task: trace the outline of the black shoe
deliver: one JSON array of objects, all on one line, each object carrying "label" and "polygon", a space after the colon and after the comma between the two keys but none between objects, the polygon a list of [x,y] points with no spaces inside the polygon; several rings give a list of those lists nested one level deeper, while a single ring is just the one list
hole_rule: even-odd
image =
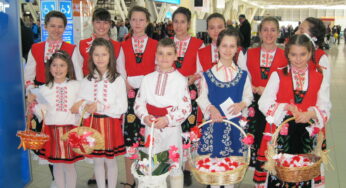
[{"label": "black shoe", "polygon": [[135,182],[132,184],[121,182],[120,184],[124,185],[124,187],[128,186],[132,188],[135,188],[136,186],[136,182]]},{"label": "black shoe", "polygon": [[184,177],[184,186],[188,186],[192,185],[192,181],[191,172],[186,170],[183,171]]},{"label": "black shoe", "polygon": [[87,183],[89,185],[97,184],[96,183],[96,179],[89,179]]},{"label": "black shoe", "polygon": [[[207,187],[205,188],[211,188],[211,185],[207,185]],[[224,188],[223,184],[221,187],[220,185],[220,188]]]}]

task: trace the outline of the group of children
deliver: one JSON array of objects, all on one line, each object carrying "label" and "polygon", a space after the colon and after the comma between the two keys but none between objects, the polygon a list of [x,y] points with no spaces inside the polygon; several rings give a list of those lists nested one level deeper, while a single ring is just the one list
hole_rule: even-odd
[{"label": "group of children", "polygon": [[[255,141],[252,147],[251,166],[255,167],[254,181],[257,187],[284,187],[293,185],[281,181],[275,176],[267,174],[263,167],[267,145],[275,128],[288,118],[294,116],[296,121],[289,123],[288,134],[279,136],[289,144],[279,143],[281,152],[294,154],[310,152],[313,148],[313,134],[309,128],[316,127],[324,132],[331,106],[329,94],[330,68],[326,54],[318,47],[323,39],[323,23],[315,18],[307,18],[301,25],[296,35],[289,41],[284,51],[275,45],[279,34],[279,22],[273,17],[264,18],[259,26],[260,46],[246,51],[241,48],[237,30],[227,29],[224,17],[216,12],[207,18],[207,30],[213,42],[205,47],[203,42],[188,33],[191,20],[191,13],[189,9],[180,7],[172,15],[175,37],[156,41],[148,37],[145,32],[150,19],[149,10],[135,5],[129,12],[128,16],[131,27],[130,37],[120,44],[109,37],[111,18],[109,11],[101,8],[94,11],[92,21],[94,32],[90,38],[80,41],[79,47],[62,41],[62,34],[66,25],[66,18],[62,13],[55,11],[48,13],[45,19],[45,26],[49,35],[47,41],[33,45],[25,69],[25,80],[30,110],[39,122],[44,121],[43,131],[50,136],[50,140],[36,154],[53,164],[53,174],[58,187],[76,187],[77,175],[73,163],[86,157],[94,159],[94,172],[98,188],[105,188],[107,178],[109,187],[116,187],[118,173],[117,168],[116,157],[125,154],[126,182],[123,186],[136,187],[130,168],[133,162],[126,153],[126,149],[136,144],[143,148],[151,125],[155,126],[155,152],[168,150],[171,145],[177,146],[180,156],[184,156],[183,143],[187,141],[182,138],[182,134],[195,126],[200,119],[212,120],[216,123],[203,126],[198,150],[199,154],[217,158],[243,155],[243,146],[239,131],[221,123],[227,114],[236,115],[242,112],[247,117],[248,123],[244,128],[248,134],[253,136]],[[92,121],[92,127],[100,132],[105,140],[104,150],[96,150],[85,156],[74,153],[69,143],[60,140],[61,135],[76,127],[81,115],[87,121]],[[180,163],[185,169],[173,170],[170,175],[171,187],[176,188],[191,185],[190,167],[184,158],[180,158]],[[324,185],[323,177],[319,177],[311,181],[294,184],[303,187],[311,187],[315,184]],[[38,103],[35,95],[30,92],[34,86],[39,86],[39,92],[47,103]],[[220,105],[230,98],[232,102],[225,111]],[[239,124],[240,117],[238,116],[229,120]],[[308,124],[311,118],[314,122],[313,126]],[[223,185],[230,188],[234,185]]]}]

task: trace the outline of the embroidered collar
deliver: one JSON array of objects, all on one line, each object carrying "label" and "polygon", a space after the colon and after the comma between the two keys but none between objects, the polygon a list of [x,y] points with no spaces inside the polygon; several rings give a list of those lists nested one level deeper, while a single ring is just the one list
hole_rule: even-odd
[{"label": "embroidered collar", "polygon": [[141,40],[143,40],[149,37],[145,34],[146,35],[140,36],[134,36],[133,34],[132,38],[136,41]]},{"label": "embroidered collar", "polygon": [[296,74],[301,74],[299,75],[306,73],[306,72],[308,68],[308,67],[307,65],[304,69],[298,70],[297,68],[293,67],[291,67],[293,73]]},{"label": "embroidered collar", "polygon": [[216,66],[216,71],[220,71],[221,69],[225,69],[236,70],[237,66],[235,65],[233,61],[232,60],[232,64],[230,66],[226,66],[220,61],[222,60],[219,60]]},{"label": "embroidered collar", "polygon": [[217,79],[215,75],[213,74],[212,69],[209,69],[206,73],[206,74],[211,81],[212,82],[218,87],[223,88],[229,88],[236,85],[240,80],[242,76],[243,72],[242,70],[238,68],[238,70],[237,74],[234,78],[234,79],[229,82],[223,82]]},{"label": "embroidered collar", "polygon": [[175,71],[176,70],[173,66],[171,69],[172,70],[166,71],[161,71],[159,67],[157,65],[156,71],[162,74],[169,73],[171,73]]}]

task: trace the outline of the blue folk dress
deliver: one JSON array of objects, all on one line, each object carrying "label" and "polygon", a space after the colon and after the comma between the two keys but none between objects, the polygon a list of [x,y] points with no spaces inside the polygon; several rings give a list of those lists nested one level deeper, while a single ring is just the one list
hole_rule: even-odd
[{"label": "blue folk dress", "polygon": [[[202,126],[202,134],[199,145],[198,152],[201,155],[210,155],[211,158],[222,158],[230,156],[243,156],[243,146],[241,140],[241,134],[239,130],[235,127],[231,125],[223,123],[212,123]],[[222,116],[225,116],[219,105],[221,104],[230,97],[234,102],[234,103],[238,103],[242,101],[244,87],[246,80],[247,76],[247,72],[238,68],[237,74],[233,80],[229,82],[223,82],[217,79],[213,73],[211,69],[203,73],[205,79],[208,87],[208,98],[212,105],[214,105],[220,112]],[[241,118],[237,117],[229,120],[237,124]]]}]

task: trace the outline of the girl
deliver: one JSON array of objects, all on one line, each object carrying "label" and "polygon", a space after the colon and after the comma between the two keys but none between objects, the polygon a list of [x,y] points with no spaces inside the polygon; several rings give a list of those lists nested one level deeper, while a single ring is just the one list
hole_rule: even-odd
[{"label": "girl", "polygon": [[91,37],[80,41],[79,45],[79,49],[80,53],[83,57],[84,61],[83,62],[83,75],[85,76],[89,74],[88,65],[89,55],[89,51],[92,43],[95,38],[103,38],[107,40],[110,40],[113,45],[114,49],[114,53],[117,60],[119,55],[120,49],[121,44],[115,41],[110,38],[111,18],[111,14],[110,14],[107,9],[99,8],[94,11],[92,18],[92,23],[94,32]]},{"label": "girl", "polygon": [[[173,39],[161,39],[158,45],[156,56],[156,60],[158,66],[156,71],[145,76],[143,80],[135,102],[135,113],[146,127],[146,136],[150,132],[150,128],[153,119],[155,119],[154,146],[154,152],[158,153],[162,151],[169,150],[169,146],[176,146],[181,156],[182,156],[181,123],[187,118],[191,111],[191,107],[190,98],[187,86],[187,80],[172,66],[177,58],[177,55]],[[181,168],[175,169],[170,173],[170,183],[172,188],[183,188],[183,174]],[[180,166],[182,165],[182,160],[179,160]]]},{"label": "girl", "polygon": [[[117,169],[116,156],[123,155],[125,152],[124,142],[122,133],[120,116],[125,113],[127,108],[126,91],[126,87],[124,79],[118,74],[115,65],[115,59],[113,46],[110,41],[102,38],[96,38],[92,44],[89,53],[90,58],[89,61],[89,75],[82,80],[78,99],[83,101],[77,103],[80,114],[84,111],[87,112],[85,116],[92,120],[92,127],[100,132],[105,137],[105,146],[104,150],[96,150],[88,156],[94,159],[94,173],[96,177],[97,185],[100,188],[105,188],[105,172],[104,163],[107,167],[108,188],[115,188],[117,180]],[[89,116],[93,113],[93,117]]]},{"label": "girl", "polygon": [[34,44],[31,49],[28,56],[28,60],[24,70],[24,76],[25,84],[27,91],[32,88],[36,85],[41,85],[46,83],[45,70],[45,65],[53,53],[60,49],[65,51],[71,56],[77,80],[81,80],[83,78],[81,68],[81,59],[80,55],[78,51],[75,47],[75,45],[70,44],[63,41],[62,38],[67,22],[66,16],[62,13],[57,11],[50,11],[45,17],[45,28],[48,32],[48,36],[47,41],[42,42]]},{"label": "girl", "polygon": [[64,188],[62,187],[72,188],[76,187],[77,176],[75,168],[73,163],[79,160],[83,159],[83,157],[74,152],[67,141],[61,141],[60,137],[75,127],[75,123],[78,122],[78,117],[70,111],[70,109],[76,100],[79,89],[79,82],[75,81],[75,76],[72,62],[68,53],[62,50],[57,50],[47,62],[46,71],[46,84],[39,87],[39,93],[48,103],[37,103],[35,100],[36,96],[29,93],[28,100],[32,107],[34,114],[38,117],[39,121],[44,121],[45,124],[44,131],[50,138],[45,144],[43,149],[39,150],[37,153],[40,157],[48,161],[53,164],[53,174],[58,188]]},{"label": "girl", "polygon": [[[275,130],[276,126],[278,126],[286,119],[293,116],[297,119],[288,123],[288,132],[280,134],[278,138],[278,151],[283,153],[296,154],[310,153],[313,149],[313,143],[316,138],[315,133],[308,130],[316,129],[325,131],[325,124],[329,118],[331,105],[329,97],[327,94],[329,89],[323,81],[323,75],[320,68],[310,63],[311,55],[314,54],[314,46],[306,35],[294,35],[288,43],[285,50],[285,54],[288,59],[288,66],[284,69],[273,72],[259,101],[259,108],[266,116],[268,123],[265,128],[266,138],[263,139],[258,153],[264,156],[267,148],[267,144],[271,139],[271,135]],[[320,177],[307,182],[293,183],[281,182],[277,177],[270,175],[267,180],[267,185],[262,185],[269,187],[291,187],[295,186],[304,187],[312,187],[324,185],[324,180]],[[307,124],[311,119],[315,122],[313,125]],[[323,169],[321,169],[322,175],[323,177]]]},{"label": "girl", "polygon": [[[207,28],[208,34],[212,40],[211,44],[205,47],[198,50],[197,64],[201,64],[203,71],[206,71],[213,67],[213,65],[217,64],[219,59],[219,56],[216,45],[217,38],[220,32],[226,28],[226,23],[225,19],[223,15],[218,13],[214,13],[210,15],[209,15],[207,19]],[[235,62],[237,62],[241,59],[244,59],[244,55],[241,50],[243,48],[239,47],[236,55],[235,56]]]},{"label": "girl", "polygon": [[260,145],[266,122],[265,117],[258,109],[258,101],[261,96],[271,74],[279,68],[287,65],[287,61],[283,50],[277,47],[276,41],[280,34],[279,27],[279,22],[273,17],[265,17],[261,22],[259,26],[259,36],[261,40],[261,44],[260,47],[249,49],[247,52],[247,56],[246,61],[240,61],[239,66],[248,71],[251,79],[252,87],[252,91],[254,96],[254,100],[252,104],[249,109],[248,118],[248,133],[254,136],[255,141],[252,147],[251,163],[250,165],[256,169],[254,174],[254,178],[255,183],[262,183],[265,181],[265,177],[263,177],[263,173],[265,173],[262,167],[264,163],[263,160],[264,156],[257,156],[257,151]]},{"label": "girl", "polygon": [[325,26],[321,20],[316,18],[311,17],[307,17],[300,25],[298,30],[297,30],[296,34],[302,34],[306,33],[309,38],[311,41],[315,49],[315,53],[311,56],[317,64],[317,65],[321,67],[323,71],[323,82],[327,82],[326,83],[329,88],[330,80],[331,69],[330,64],[327,55],[323,50],[323,46],[326,29]]},{"label": "girl", "polygon": [[[129,17],[132,31],[131,37],[124,41],[120,52],[119,63],[116,64],[120,74],[126,79],[126,83],[128,94],[128,101],[129,107],[124,119],[124,128],[125,146],[128,148],[138,142],[140,146],[144,146],[144,134],[143,136],[144,127],[139,119],[135,116],[133,106],[135,102],[135,97],[142,80],[144,76],[154,71],[155,69],[155,56],[157,41],[154,40],[148,37],[145,33],[146,28],[150,20],[150,14],[146,8],[135,6],[129,12],[128,19]],[[131,187],[135,185],[134,179],[131,173],[131,166],[134,161],[128,158],[131,157],[126,155],[125,162],[127,182],[123,184]]]},{"label": "girl", "polygon": [[[194,82],[201,77],[197,73],[202,71],[201,65],[197,64],[197,53],[199,48],[204,47],[202,40],[190,36],[188,32],[190,26],[191,20],[191,13],[189,9],[183,7],[179,7],[173,14],[172,18],[173,22],[173,27],[175,34],[174,39],[177,49],[178,54],[178,58],[174,65],[177,70],[184,76],[188,78],[189,89],[191,96],[192,111],[188,119],[182,125],[183,132],[189,132],[192,127],[196,125],[197,115],[198,108],[196,100],[197,94],[197,88]],[[192,184],[191,175],[189,169],[190,169],[187,162],[184,172],[184,178],[185,186],[188,186]]]},{"label": "girl", "polygon": [[[244,109],[251,104],[253,98],[251,90],[251,84],[246,71],[242,70],[234,63],[233,58],[237,51],[239,44],[239,36],[237,31],[232,29],[228,29],[221,32],[218,37],[216,45],[217,45],[220,56],[219,62],[206,72],[204,72],[201,81],[201,89],[199,98],[197,100],[199,107],[202,109],[205,119],[211,119],[216,122],[221,122],[225,114],[229,114],[235,115],[240,113]],[[231,128],[231,125],[225,125],[221,123],[214,123],[202,127],[202,136],[199,144],[198,153],[202,155],[210,155],[211,158],[222,158],[230,156],[242,156],[242,144],[240,140],[240,131],[234,128]],[[220,105],[227,100],[230,98],[234,103],[229,106],[226,112],[221,109]],[[240,118],[237,117],[229,120],[238,124]],[[233,185],[226,185],[226,187],[233,187]],[[215,188],[219,186],[211,186]]]}]

